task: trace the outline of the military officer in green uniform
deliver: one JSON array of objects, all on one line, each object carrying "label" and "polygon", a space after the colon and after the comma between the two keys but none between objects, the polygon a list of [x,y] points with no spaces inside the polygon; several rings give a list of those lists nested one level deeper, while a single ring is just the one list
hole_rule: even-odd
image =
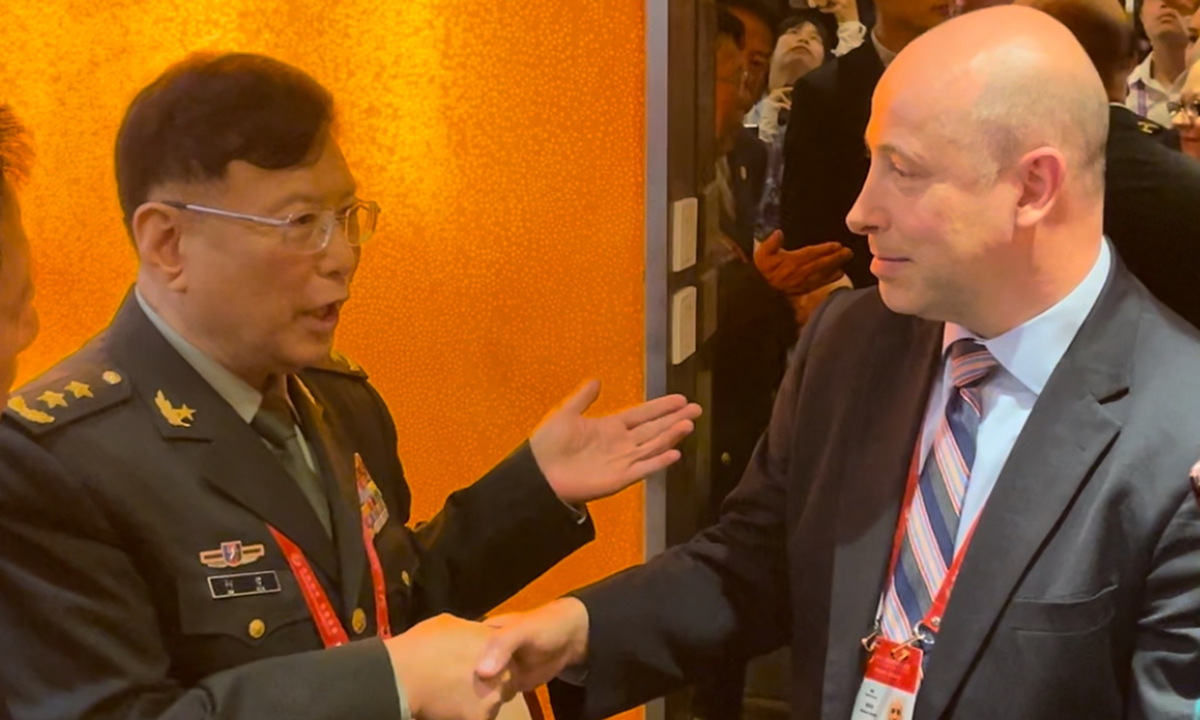
[{"label": "military officer in green uniform", "polygon": [[333,337],[361,253],[377,222],[379,207],[361,198],[335,138],[332,98],[314,79],[280,62],[254,55],[204,55],[176,64],[136,97],[116,140],[116,175],[121,207],[140,260],[137,282],[107,328],[73,355],[10,397],[0,430],[0,681],[15,720],[201,719],[375,720],[491,717],[507,694],[503,683],[483,684],[471,672],[488,632],[474,621],[594,537],[584,506],[672,463],[699,410],[681,397],[663,398],[604,419],[584,418],[599,389],[592,383],[545,420],[523,446],[475,484],[451,496],[439,516],[409,529],[410,492],[398,457],[396,427],[363,368],[332,352]]}]

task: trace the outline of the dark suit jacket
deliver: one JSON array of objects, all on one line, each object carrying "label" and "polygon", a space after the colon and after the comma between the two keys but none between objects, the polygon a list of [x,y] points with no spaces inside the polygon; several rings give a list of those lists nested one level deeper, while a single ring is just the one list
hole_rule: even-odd
[{"label": "dark suit jacket", "polygon": [[1131,271],[1165,304],[1194,325],[1200,327],[1200,164],[1190,157],[1168,149],[1157,139],[1157,126],[1149,125],[1125,107],[1112,107],[1110,111],[1110,132],[1108,137],[1104,228]]},{"label": "dark suit jacket", "polygon": [[[1200,692],[1200,511],[1190,491],[1187,472],[1200,454],[1200,338],[1164,308],[1117,262],[1103,294],[1039,397],[981,517],[933,649],[915,711],[915,720],[1023,720],[1189,718]],[[875,289],[835,294],[805,329],[763,445],[716,527],[648,563],[578,593],[590,613],[589,655],[581,715],[602,718],[664,693],[725,656],[751,656],[790,643],[792,651],[791,717],[807,720],[848,720],[866,660],[860,641],[870,633],[882,590],[909,467],[933,379],[939,370],[943,325],[888,312]]]},{"label": "dark suit jacket", "polygon": [[[331,541],[298,486],[261,439],[172,347],[130,298],[107,330],[20,393],[0,424],[0,648],[0,683],[15,720],[198,719],[376,720],[398,716],[394,673],[382,642],[372,638],[319,653],[323,645],[292,572],[266,525],[273,525],[303,549],[352,639],[375,635],[373,594],[362,537],[353,457],[359,453],[385,499],[391,517],[375,540],[386,579],[391,626],[395,634],[438,612],[478,618],[594,536],[591,523],[580,524],[552,492],[525,446],[479,482],[451,496],[439,516],[415,530],[408,529],[410,494],[396,451],[397,433],[385,405],[362,371],[345,360],[300,374],[305,391],[292,393],[327,484],[336,541]],[[250,572],[274,572],[280,592],[216,600],[210,591],[208,577]],[[198,557],[227,541],[264,545],[265,556],[235,569],[210,569]],[[168,422],[157,399],[160,392],[173,406],[193,409],[190,427]],[[354,634],[352,616],[361,607],[369,620],[364,632]],[[247,630],[258,619],[261,638]]]},{"label": "dark suit jacket", "polygon": [[869,120],[872,95],[884,69],[873,42],[868,38],[861,46],[805,75],[794,86],[791,112],[784,140],[784,168],[780,201],[780,221],[788,250],[837,240],[853,250],[855,258],[846,265],[847,274],[856,287],[868,287],[878,283],[869,270],[871,257],[866,238],[852,233],[846,225],[846,217],[860,193],[870,167],[864,137]]}]

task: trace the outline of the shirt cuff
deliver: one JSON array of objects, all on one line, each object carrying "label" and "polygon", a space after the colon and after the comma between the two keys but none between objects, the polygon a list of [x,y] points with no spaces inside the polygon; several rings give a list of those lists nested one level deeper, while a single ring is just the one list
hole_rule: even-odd
[{"label": "shirt cuff", "polygon": [[573,505],[563,502],[570,512],[578,525],[582,525],[587,522],[589,517],[586,504],[578,506]]},{"label": "shirt cuff", "polygon": [[396,676],[396,687],[399,700],[400,714],[399,716],[400,720],[413,720],[410,710],[405,689],[397,674]]},{"label": "shirt cuff", "polygon": [[861,22],[855,20],[838,24],[837,33],[838,43],[833,52],[834,56],[838,57],[842,56],[861,45],[865,40],[867,31],[865,26]]},{"label": "shirt cuff", "polygon": [[558,676],[559,680],[570,685],[581,687],[585,685],[588,674],[586,667],[582,666],[568,667],[563,669]]}]

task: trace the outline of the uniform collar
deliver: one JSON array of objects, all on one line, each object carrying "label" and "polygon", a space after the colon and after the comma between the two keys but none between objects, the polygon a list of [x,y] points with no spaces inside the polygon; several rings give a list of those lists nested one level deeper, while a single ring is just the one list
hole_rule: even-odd
[{"label": "uniform collar", "polygon": [[257,413],[263,400],[263,394],[254,388],[210,356],[197,348],[184,338],[161,317],[154,310],[144,298],[139,290],[135,289],[136,300],[147,318],[163,337],[205,381],[224,399],[245,422],[249,423]]}]

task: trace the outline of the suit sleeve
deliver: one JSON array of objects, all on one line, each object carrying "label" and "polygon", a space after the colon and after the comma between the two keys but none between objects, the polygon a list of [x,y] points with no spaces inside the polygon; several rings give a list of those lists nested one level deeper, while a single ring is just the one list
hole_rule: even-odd
[{"label": "suit sleeve", "polygon": [[1139,622],[1133,656],[1131,702],[1126,716],[1131,720],[1157,720],[1167,718],[1192,719],[1200,709],[1200,559],[1200,510],[1190,493],[1163,533],[1156,551],[1152,569],[1145,586],[1142,615]]},{"label": "suit sleeve", "polygon": [[257,720],[271,716],[303,720],[383,720],[400,717],[399,697],[390,661],[381,641],[365,641],[334,649],[262,661],[210,676],[193,687],[183,687],[170,679],[170,659],[159,629],[159,618],[149,590],[132,556],[99,509],[48,453],[12,428],[0,428],[0,605],[0,644],[7,656],[0,664],[0,688],[14,720]]},{"label": "suit sleeve", "polygon": [[[418,620],[445,612],[476,620],[512,596],[596,536],[591,517],[581,516],[557,497],[538,465],[527,442],[483,477],[468,487],[451,494],[436,517],[410,531],[421,560],[415,584]],[[395,448],[398,441],[394,424],[381,398],[375,397],[389,435],[388,448]],[[404,477],[393,449],[394,477]]]},{"label": "suit sleeve", "polygon": [[786,579],[785,522],[791,482],[790,461],[798,399],[804,379],[806,358],[832,301],[823,305],[802,336],[795,359],[783,382],[769,428],[739,486],[726,501],[717,525],[640,567],[619,574],[578,593],[590,617],[587,679],[582,689],[558,687],[569,714],[591,719],[607,717],[662,695],[730,660],[747,659],[782,646],[789,638],[790,599]]}]

